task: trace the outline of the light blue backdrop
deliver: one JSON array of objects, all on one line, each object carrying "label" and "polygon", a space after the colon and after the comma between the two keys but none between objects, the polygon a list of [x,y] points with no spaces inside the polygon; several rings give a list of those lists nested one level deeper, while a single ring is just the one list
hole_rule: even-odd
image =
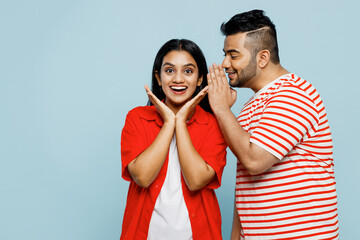
[{"label": "light blue backdrop", "polygon": [[[14,0],[0,2],[0,229],[0,240],[61,240],[114,240],[119,238],[128,184],[120,178],[120,135],[126,114],[133,107],[146,104],[147,98],[142,85],[150,83],[151,68],[155,54],[163,43],[172,38],[188,38],[199,44],[205,54],[209,64],[222,62],[223,37],[219,30],[219,25],[237,13],[255,8],[264,9],[277,26],[282,64],[289,70],[312,82],[318,89],[325,103],[334,138],[335,160],[341,239],[360,239],[358,228],[359,204],[359,157],[357,153],[359,130],[358,119],[360,115],[357,96],[359,86],[359,21],[357,17],[359,6],[357,0],[327,1],[242,1],[238,0],[226,1],[203,0],[167,1],[163,0],[145,1],[88,0],[76,1]],[[227,165],[223,177],[223,185],[217,192],[222,212],[224,239],[228,239],[231,226],[236,161],[229,150]],[[232,110],[237,115],[242,105],[253,94],[250,90],[242,89],[237,91],[239,100]]]}]

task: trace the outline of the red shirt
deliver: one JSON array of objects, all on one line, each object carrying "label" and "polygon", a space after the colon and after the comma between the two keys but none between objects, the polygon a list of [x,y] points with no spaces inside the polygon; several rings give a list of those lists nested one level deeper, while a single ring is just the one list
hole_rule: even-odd
[{"label": "red shirt", "polygon": [[[122,178],[130,182],[120,239],[141,240],[147,239],[148,232],[150,221],[155,204],[165,179],[167,170],[168,158],[165,161],[158,175],[151,185],[147,188],[140,187],[132,179],[127,169],[127,165],[149,146],[150,146],[158,134],[163,124],[163,120],[154,106],[147,106],[143,107],[138,107],[130,111],[127,115],[121,137]],[[181,177],[182,187],[184,198],[189,214],[194,240],[201,240],[222,239],[221,232],[221,217],[220,210],[214,190],[220,186],[223,169],[226,163],[226,144],[216,120],[214,116],[197,106],[195,112],[191,118],[187,123],[187,127],[194,147],[201,156],[215,171],[216,175],[212,181],[205,187],[200,190],[191,192],[187,187],[182,175]]]}]

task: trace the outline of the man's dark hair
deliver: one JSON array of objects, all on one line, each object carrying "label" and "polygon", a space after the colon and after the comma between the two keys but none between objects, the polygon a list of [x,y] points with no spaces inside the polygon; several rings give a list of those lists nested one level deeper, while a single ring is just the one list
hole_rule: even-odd
[{"label": "man's dark hair", "polygon": [[280,62],[279,58],[279,54],[276,31],[275,26],[269,18],[270,17],[265,16],[264,11],[260,10],[254,10],[242,13],[241,13],[234,16],[227,22],[222,23],[221,28],[221,32],[226,36],[232,35],[238,33],[246,33],[246,42],[245,47],[250,50],[253,56],[262,50],[268,50],[270,53],[270,61],[275,64]]},{"label": "man's dark hair", "polygon": [[[171,39],[162,46],[159,50],[155,58],[153,66],[152,75],[152,85],[151,89],[155,96],[160,100],[164,100],[166,96],[162,90],[162,87],[158,83],[156,76],[156,73],[160,73],[163,59],[169,52],[174,51],[185,51],[189,53],[194,59],[197,65],[199,72],[198,79],[202,77],[202,81],[201,85],[196,87],[195,91],[192,97],[194,97],[204,88],[208,85],[207,78],[208,70],[206,61],[203,53],[196,43],[190,40],[184,39]],[[211,109],[207,94],[199,104],[204,110],[208,112],[213,113]],[[153,105],[150,99],[146,105]]]}]

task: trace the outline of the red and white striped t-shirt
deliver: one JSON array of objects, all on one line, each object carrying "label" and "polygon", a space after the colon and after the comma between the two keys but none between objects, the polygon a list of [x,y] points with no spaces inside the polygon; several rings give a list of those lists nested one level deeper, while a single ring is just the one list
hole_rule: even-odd
[{"label": "red and white striped t-shirt", "polygon": [[337,199],[334,174],[332,138],[323,102],[315,88],[308,82],[293,74],[287,74],[273,81],[258,92],[245,105],[238,119],[242,127],[251,134],[251,141],[276,156],[280,160],[263,174],[250,176],[238,160],[236,183],[236,204],[242,227],[242,239],[338,239],[338,228]]}]

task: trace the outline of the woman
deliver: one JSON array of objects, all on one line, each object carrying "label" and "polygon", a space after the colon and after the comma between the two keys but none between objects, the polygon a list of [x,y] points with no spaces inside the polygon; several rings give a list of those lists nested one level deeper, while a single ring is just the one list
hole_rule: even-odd
[{"label": "woman", "polygon": [[134,108],[127,115],[121,138],[122,177],[130,182],[122,229],[121,239],[177,239],[221,239],[221,218],[220,211],[214,190],[220,186],[223,169],[226,163],[226,145],[215,118],[211,113],[207,97],[207,66],[202,51],[193,41],[173,39],[164,44],[158,52],[154,62],[152,74],[152,91],[145,85],[149,100],[148,106]]}]

